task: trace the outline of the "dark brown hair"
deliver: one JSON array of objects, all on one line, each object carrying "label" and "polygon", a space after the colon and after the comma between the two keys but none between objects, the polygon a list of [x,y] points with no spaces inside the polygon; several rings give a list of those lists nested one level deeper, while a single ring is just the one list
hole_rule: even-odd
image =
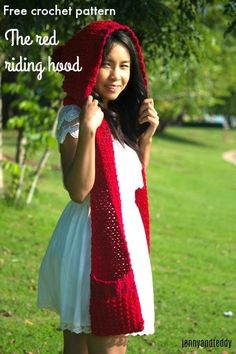
[{"label": "dark brown hair", "polygon": [[134,44],[126,31],[120,30],[113,32],[108,38],[104,48],[103,57],[104,62],[114,43],[118,43],[126,47],[129,52],[131,61],[129,82],[124,90],[120,94],[117,99],[113,101],[109,101],[107,109],[102,106],[102,99],[94,91],[92,95],[101,102],[101,106],[104,113],[105,118],[108,122],[110,128],[113,135],[121,144],[125,143],[134,149],[138,152],[139,148],[137,142],[139,136],[147,127],[147,125],[141,127],[138,121],[138,113],[140,106],[145,98],[147,97],[147,93],[139,62],[137,53]]}]

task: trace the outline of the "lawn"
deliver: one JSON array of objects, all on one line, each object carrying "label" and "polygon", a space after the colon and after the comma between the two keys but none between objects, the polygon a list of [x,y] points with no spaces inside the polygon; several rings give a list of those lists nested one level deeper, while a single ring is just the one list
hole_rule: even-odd
[{"label": "lawn", "polygon": [[[217,129],[189,128],[180,128],[170,127],[163,136],[157,135],[153,142],[152,156],[148,172],[149,196],[151,208],[152,238],[151,256],[155,295],[156,323],[156,334],[151,336],[129,338],[128,354],[222,353],[236,353],[236,268],[236,166],[224,161],[221,156],[224,151],[236,149],[236,131],[230,131],[226,140],[221,130]],[[57,149],[55,148],[39,182],[37,193],[29,207],[15,207],[5,202],[0,202],[0,240],[1,244],[0,263],[1,268],[0,279],[1,283],[0,306],[0,354],[17,353],[41,353],[60,354],[62,349],[62,336],[58,326],[58,316],[50,312],[39,310],[36,305],[37,283],[38,268],[56,222],[68,198],[62,186]],[[208,340],[213,339],[227,339],[232,340],[231,348],[182,348],[182,341],[188,339]],[[13,153],[11,145],[14,141],[5,137],[5,151],[9,156]],[[232,311],[235,315],[231,317],[223,316],[225,311]]]}]

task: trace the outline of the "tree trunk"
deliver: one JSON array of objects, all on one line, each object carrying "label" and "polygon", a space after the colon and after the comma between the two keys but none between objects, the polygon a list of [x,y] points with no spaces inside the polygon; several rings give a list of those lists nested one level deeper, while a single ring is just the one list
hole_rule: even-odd
[{"label": "tree trunk", "polygon": [[24,163],[23,165],[22,163],[20,176],[19,178],[18,185],[15,197],[15,201],[18,201],[21,195],[23,188],[24,179],[26,167],[26,163]]},{"label": "tree trunk", "polygon": [[165,129],[166,129],[170,122],[171,121],[166,119],[164,120],[160,120],[159,125],[157,131],[157,132],[162,133],[163,133]]},{"label": "tree trunk", "polygon": [[17,141],[16,151],[15,160],[16,163],[20,163],[21,164],[20,162],[22,154],[22,141],[24,137],[24,130],[21,128],[20,128],[16,131],[18,132]]},{"label": "tree trunk", "polygon": [[50,154],[50,152],[48,148],[46,149],[45,150],[43,155],[41,158],[37,167],[37,169],[34,176],[33,181],[31,185],[30,190],[27,197],[26,203],[28,206],[31,202],[36,188],[37,183],[40,176],[41,172],[43,169],[47,161]]},{"label": "tree trunk", "polygon": [[2,89],[1,91],[2,85],[2,76],[1,67],[0,69],[0,196],[1,198],[4,194],[4,183],[3,166],[3,137],[2,139],[3,133],[3,128],[2,123],[3,119],[2,114]]},{"label": "tree trunk", "polygon": [[[31,185],[30,190],[27,197],[26,204],[28,205],[31,203],[40,175],[49,157],[50,153],[49,148],[46,148],[39,162],[36,170],[34,176],[33,181]],[[57,124],[57,118],[56,118],[53,125],[51,133],[54,138],[56,130]]]},{"label": "tree trunk", "polygon": [[174,122],[175,122],[176,125],[182,125],[184,116],[185,114],[184,110],[183,112],[180,112],[177,116]]},{"label": "tree trunk", "polygon": [[19,179],[17,183],[17,188],[15,198],[16,202],[20,198],[23,188],[25,173],[26,165],[27,151],[26,147],[27,141],[27,139],[23,136],[20,141],[19,157],[19,161],[17,161],[19,164],[21,173],[20,171],[20,174]]},{"label": "tree trunk", "polygon": [[25,136],[24,135],[24,131],[21,129],[19,132],[18,140],[17,145],[16,162],[19,163],[20,167],[23,165],[26,159],[26,150],[27,140]]}]

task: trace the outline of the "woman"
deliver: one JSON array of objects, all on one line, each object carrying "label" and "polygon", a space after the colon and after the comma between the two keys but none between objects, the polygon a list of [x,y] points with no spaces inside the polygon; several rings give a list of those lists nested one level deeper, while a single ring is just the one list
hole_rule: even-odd
[{"label": "woman", "polygon": [[57,136],[60,148],[64,184],[71,199],[59,220],[41,265],[39,277],[38,306],[44,308],[50,308],[60,313],[61,325],[64,335],[64,353],[101,354],[122,354],[126,352],[128,335],[146,335],[154,332],[154,308],[152,278],[149,255],[149,216],[145,174],[149,159],[152,137],[158,125],[159,119],[151,98],[147,98],[147,82],[142,53],[137,38],[130,28],[111,21],[96,21],[87,26],[72,37],[64,46],[57,48],[53,56],[55,62],[75,62],[78,55],[83,69],[79,72],[64,72],[63,88],[67,95],[64,100],[64,106],[59,112]]}]

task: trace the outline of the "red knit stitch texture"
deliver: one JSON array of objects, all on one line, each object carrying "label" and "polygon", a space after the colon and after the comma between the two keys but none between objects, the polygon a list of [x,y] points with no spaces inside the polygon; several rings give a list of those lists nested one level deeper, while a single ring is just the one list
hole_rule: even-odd
[{"label": "red knit stitch texture", "polygon": [[140,305],[129,254],[123,226],[120,196],[112,142],[112,137],[107,123],[104,119],[102,124],[97,131],[96,138],[96,174],[94,186],[91,192],[91,199],[92,237],[91,294],[90,307],[92,332],[97,335],[107,335],[127,333],[142,331],[144,322],[142,317]]},{"label": "red knit stitch texture", "polygon": [[135,193],[135,200],[137,205],[138,205],[142,220],[144,225],[149,252],[150,254],[150,222],[149,205],[148,200],[147,187],[146,176],[144,168],[142,170],[143,181],[144,183],[144,187],[142,188],[137,189]]}]

